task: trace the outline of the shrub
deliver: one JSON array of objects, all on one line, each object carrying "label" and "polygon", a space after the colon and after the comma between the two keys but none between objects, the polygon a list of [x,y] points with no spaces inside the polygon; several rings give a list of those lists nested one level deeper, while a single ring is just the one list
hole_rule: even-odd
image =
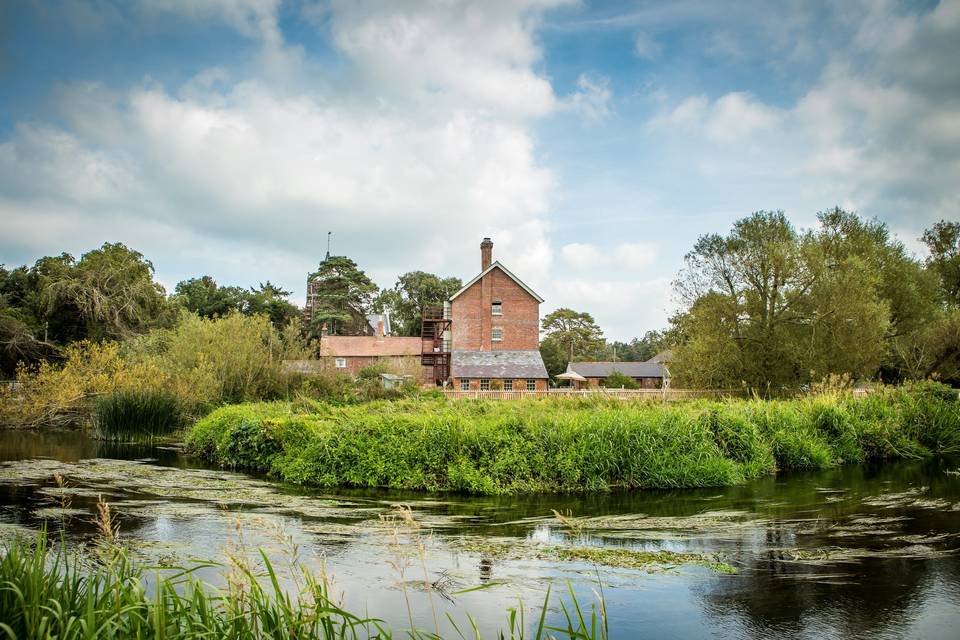
[{"label": "shrub", "polygon": [[640,387],[633,378],[615,370],[612,373],[602,380],[602,386],[609,388],[637,389]]}]

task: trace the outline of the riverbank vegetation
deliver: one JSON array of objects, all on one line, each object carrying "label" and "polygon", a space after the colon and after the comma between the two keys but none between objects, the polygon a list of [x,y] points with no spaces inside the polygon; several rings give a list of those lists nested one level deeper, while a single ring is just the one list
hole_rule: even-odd
[{"label": "riverbank vegetation", "polygon": [[[395,633],[374,612],[357,615],[342,608],[325,574],[315,575],[301,567],[293,588],[285,591],[267,555],[261,552],[264,572],[256,572],[244,563],[233,566],[225,590],[214,589],[195,578],[190,570],[168,570],[147,576],[115,542],[101,547],[93,558],[80,556],[59,545],[50,545],[42,532],[34,544],[21,539],[7,545],[0,559],[0,628],[8,638],[78,640],[89,638],[127,638],[189,640],[216,638],[251,640],[264,638],[327,639],[393,638]],[[547,625],[546,614],[551,601],[549,589],[538,618],[525,619],[523,605],[504,612],[504,626],[498,638],[572,638],[592,640],[608,636],[603,600],[589,607],[580,604],[571,588],[568,601],[558,600],[564,615],[562,626]],[[463,621],[447,620],[462,637],[481,638],[474,618],[468,614]],[[440,625],[435,630],[405,629],[396,635],[411,638],[440,638]]]},{"label": "riverbank vegetation", "polygon": [[885,389],[862,399],[839,392],[780,401],[747,400],[697,401],[672,404],[554,398],[518,401],[457,401],[419,399],[340,406],[314,401],[245,404],[218,409],[188,430],[186,442],[191,451],[221,465],[263,471],[287,482],[315,486],[389,487],[492,494],[552,491],[602,491],[621,488],[673,488],[729,485],[783,469],[820,469],[840,464],[960,453],[960,404],[955,391],[934,382],[910,387]]}]

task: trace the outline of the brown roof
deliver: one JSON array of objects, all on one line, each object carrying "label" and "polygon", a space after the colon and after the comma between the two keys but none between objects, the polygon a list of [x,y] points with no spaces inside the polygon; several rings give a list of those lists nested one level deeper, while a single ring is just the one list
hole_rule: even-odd
[{"label": "brown roof", "polygon": [[381,338],[374,336],[326,336],[321,339],[320,348],[320,355],[328,357],[350,357],[407,356],[419,356],[422,351],[422,340],[418,337],[400,337],[388,336]]}]

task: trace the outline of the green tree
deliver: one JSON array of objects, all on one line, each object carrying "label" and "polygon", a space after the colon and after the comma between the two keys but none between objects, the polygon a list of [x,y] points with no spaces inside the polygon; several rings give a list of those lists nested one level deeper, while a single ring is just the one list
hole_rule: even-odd
[{"label": "green tree", "polygon": [[331,335],[335,335],[360,329],[366,322],[365,315],[371,307],[378,288],[354,261],[344,256],[331,256],[320,263],[318,270],[308,276],[314,293],[307,303],[313,305],[313,313],[311,326],[307,328],[312,336],[319,336],[322,325],[326,324]]},{"label": "green tree", "polygon": [[74,306],[85,323],[87,336],[97,340],[119,338],[146,331],[160,319],[165,309],[166,298],[162,286],[153,280],[154,266],[141,254],[120,243],[105,243],[102,247],[84,254],[76,265],[45,286],[43,291],[49,310],[65,304]]},{"label": "green tree", "polygon": [[932,281],[899,243],[892,241],[885,226],[836,208],[819,214],[820,229],[798,235],[782,212],[758,212],[735,223],[729,236],[710,235],[699,238],[675,286],[688,308],[672,320],[679,334],[684,336],[671,369],[679,383],[703,386],[732,386],[743,384],[761,391],[795,386],[835,373],[849,373],[856,377],[872,377],[890,356],[892,337],[906,334],[923,325],[933,311],[929,303]]},{"label": "green tree", "polygon": [[960,306],[960,222],[954,222],[940,221],[924,232],[921,239],[928,247],[930,254],[927,260],[927,266],[939,277],[943,298],[946,303],[953,306]]},{"label": "green tree", "polygon": [[[541,355],[547,364],[548,358],[556,374],[565,370],[569,361],[581,358],[591,359],[602,356],[605,344],[601,330],[591,315],[585,312],[577,312],[568,308],[559,308],[543,318],[542,323],[543,339],[541,343]],[[561,363],[563,368],[556,371]],[[548,374],[552,369],[548,368]]]},{"label": "green tree", "polygon": [[192,278],[177,283],[174,293],[171,297],[171,301],[185,309],[202,317],[209,318],[224,316],[233,311],[242,311],[246,301],[246,293],[241,287],[229,287],[219,286],[211,276],[205,275],[198,278]]},{"label": "green tree", "polygon": [[413,271],[401,275],[392,289],[383,289],[373,304],[374,311],[381,312],[390,311],[394,334],[410,336],[419,336],[421,331],[421,313],[424,306],[440,306],[462,287],[462,281],[455,277],[444,278],[421,271]]},{"label": "green tree", "polygon": [[294,304],[290,303],[288,299],[292,292],[286,291],[268,281],[264,283],[260,283],[258,288],[251,288],[248,292],[244,292],[244,299],[243,312],[247,315],[263,314],[267,316],[276,329],[281,329],[287,326],[299,316],[299,310]]},{"label": "green tree", "polygon": [[672,336],[668,330],[653,330],[646,332],[642,338],[634,338],[627,342],[616,341],[608,342],[605,358],[614,361],[643,362],[648,360],[672,346]]}]

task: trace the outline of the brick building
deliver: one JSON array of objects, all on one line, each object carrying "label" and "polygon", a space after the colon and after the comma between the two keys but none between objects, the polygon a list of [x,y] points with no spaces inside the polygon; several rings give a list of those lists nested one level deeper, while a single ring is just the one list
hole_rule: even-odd
[{"label": "brick building", "polygon": [[539,306],[543,299],[500,263],[492,260],[493,242],[485,237],[481,245],[481,272],[451,297],[442,310],[425,310],[423,326],[423,364],[433,367],[433,379],[437,382],[451,381],[455,390],[546,390],[548,376],[539,351]]},{"label": "brick building", "polygon": [[664,362],[651,360],[644,362],[576,362],[572,361],[568,363],[567,372],[572,372],[584,377],[587,382],[583,385],[593,387],[600,386],[604,379],[616,372],[632,378],[642,389],[660,389],[669,384],[669,372]]},{"label": "brick building", "polygon": [[429,370],[421,364],[421,339],[417,337],[400,337],[387,335],[384,320],[379,318],[374,335],[330,336],[323,330],[319,344],[319,360],[284,361],[284,369],[289,372],[294,372],[306,375],[328,372],[336,372],[355,376],[365,367],[376,365],[385,366],[391,374],[412,376],[417,381],[429,382]]}]

